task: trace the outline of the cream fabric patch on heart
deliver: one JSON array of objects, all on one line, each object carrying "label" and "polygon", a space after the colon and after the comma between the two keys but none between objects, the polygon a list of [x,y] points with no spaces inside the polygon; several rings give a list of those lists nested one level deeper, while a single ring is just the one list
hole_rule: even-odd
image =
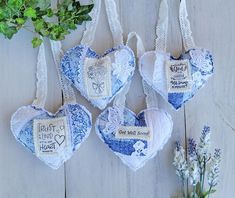
[{"label": "cream fabric patch on heart", "polygon": [[[123,163],[133,170],[137,170],[145,165],[145,163],[156,155],[158,151],[160,151],[166,143],[170,137],[172,132],[173,127],[173,123],[170,115],[164,111],[156,108],[152,108],[146,109],[142,111],[137,115],[133,112],[127,108],[125,108],[122,115],[120,107],[114,106],[108,108],[99,115],[96,121],[95,128],[97,134],[104,143],[121,159]],[[120,129],[131,129],[132,132],[144,127],[144,132],[148,132],[147,136],[129,134],[123,138],[123,133],[120,137]],[[149,134],[151,134],[151,139],[149,135]]]},{"label": "cream fabric patch on heart", "polygon": [[[70,83],[94,106],[103,109],[121,92],[127,83],[131,81],[135,68],[135,57],[133,51],[126,45],[124,45],[123,36],[123,31],[119,20],[115,0],[104,0],[108,20],[113,39],[113,47],[107,50],[103,53],[99,54],[91,48],[94,39],[99,17],[101,4],[101,0],[95,0],[95,6],[90,15],[93,20],[86,23],[86,27],[81,41],[81,45],[78,45],[67,51],[61,61],[61,72]],[[95,70],[98,75],[95,79],[89,75],[93,75]],[[92,69],[91,70],[87,76],[88,69]],[[86,66],[92,64],[92,67]],[[96,67],[93,67],[95,63]],[[108,71],[103,72],[104,70]]]},{"label": "cream fabric patch on heart", "polygon": [[[207,50],[203,49],[192,49],[187,52],[183,54],[177,59],[171,56],[167,53],[153,51],[151,52],[146,52],[140,59],[140,73],[144,80],[156,91],[167,101],[171,104],[174,109],[179,109],[185,103],[193,97],[201,87],[203,87],[209,78],[213,73],[214,69],[213,65],[213,61],[211,53]],[[176,90],[175,91],[171,90],[169,91],[168,87],[170,83],[167,78],[167,62],[170,61],[177,61],[175,60],[182,61],[187,61],[189,68],[190,74],[189,72],[190,78],[186,81],[190,84],[190,89]],[[176,82],[172,82],[173,84]]]},{"label": "cream fabric patch on heart", "polygon": [[[63,104],[56,113],[52,113],[44,109],[47,96],[47,68],[44,44],[43,44],[39,47],[37,69],[37,82],[36,97],[31,105],[21,107],[11,116],[11,130],[16,140],[20,143],[38,158],[51,168],[56,169],[63,165],[63,163],[70,159],[75,152],[87,138],[89,136],[92,125],[91,116],[90,112],[83,106],[76,103],[75,95],[71,87],[65,79],[58,73],[60,81],[60,84],[63,95],[64,106]],[[51,47],[56,66],[59,72],[58,64],[60,60],[62,51],[60,42],[51,41]]]},{"label": "cream fabric patch on heart", "polygon": [[111,90],[112,92],[111,85],[111,61],[110,57],[105,57],[98,60],[94,58],[86,58],[84,62],[84,68],[85,66],[84,72],[85,72],[84,76],[85,80],[85,85],[87,92],[87,94],[89,98],[94,98],[111,97]]},{"label": "cream fabric patch on heart", "polygon": [[35,152],[37,156],[46,155],[57,155],[67,147],[70,146],[69,137],[69,129],[66,117],[58,117],[60,118],[48,119],[34,119],[33,122],[33,133],[35,149]]},{"label": "cream fabric patch on heart", "polygon": [[211,53],[207,49],[195,47],[195,45],[190,26],[185,0],[181,0],[180,4],[179,13],[180,26],[184,48],[184,51],[177,59],[166,52],[168,27],[168,5],[167,0],[162,0],[160,6],[158,23],[156,29],[156,36],[155,51],[145,52],[140,59],[139,64],[140,73],[143,79],[158,93],[176,110],[180,108],[196,94],[198,90],[204,86],[209,78],[214,73],[213,58]]},{"label": "cream fabric patch on heart", "polygon": [[167,85],[167,89],[168,93],[183,93],[191,91],[192,79],[191,72],[191,68],[188,60],[173,60],[169,61],[166,61],[166,69]]},{"label": "cream fabric patch on heart", "polygon": [[128,47],[124,45],[120,45],[114,48],[109,49],[102,55],[98,55],[97,53],[87,46],[79,45],[67,51],[61,61],[61,71],[68,80],[73,84],[75,88],[79,90],[82,95],[88,100],[96,107],[103,109],[112,101],[117,94],[121,92],[124,86],[131,80],[134,73],[135,65],[135,57],[133,51]]}]

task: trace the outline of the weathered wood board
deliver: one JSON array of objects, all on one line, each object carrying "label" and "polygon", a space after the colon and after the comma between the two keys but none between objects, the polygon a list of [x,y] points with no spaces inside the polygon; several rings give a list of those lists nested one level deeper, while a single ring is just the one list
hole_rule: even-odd
[{"label": "weathered wood board", "polygon": [[[0,100],[0,197],[9,198],[105,198],[166,198],[174,196],[180,188],[172,163],[173,157],[174,141],[179,140],[184,143],[187,137],[198,137],[204,124],[210,125],[212,129],[212,147],[222,148],[223,158],[221,169],[221,181],[217,191],[212,197],[219,198],[232,197],[235,193],[235,174],[234,170],[235,156],[235,103],[234,99],[235,87],[235,24],[233,20],[235,16],[235,2],[231,0],[224,1],[218,0],[196,1],[188,0],[187,3],[191,25],[197,45],[211,49],[215,56],[215,75],[210,80],[206,87],[199,91],[193,100],[187,103],[185,107],[178,112],[172,111],[159,95],[159,106],[168,110],[174,121],[174,130],[171,138],[162,151],[158,153],[156,157],[148,162],[145,167],[136,172],[129,170],[100,140],[93,129],[88,139],[68,162],[57,171],[51,170],[27,151],[20,144],[16,142],[10,130],[10,116],[20,106],[30,104],[34,98],[35,90],[35,78],[37,49],[32,49],[30,39],[33,35],[23,30],[10,41],[0,38],[0,87],[1,91]],[[155,28],[160,0],[116,0],[125,39],[129,31],[135,31],[142,37],[146,50],[154,50]],[[182,51],[182,45],[178,19],[179,0],[175,1],[169,0],[169,33],[168,50],[177,56]],[[47,103],[48,110],[55,112],[62,102],[61,94],[58,83],[58,78],[51,54],[48,49],[47,57],[49,65],[49,91]],[[112,45],[112,39],[103,5],[93,48],[100,53]],[[145,107],[143,91],[140,83],[141,79],[137,69],[127,99],[127,104],[136,113]],[[79,43],[84,26],[80,26],[78,30],[74,32],[62,43],[65,50]],[[94,108],[77,92],[77,101],[86,106],[93,113],[93,123],[100,111]]]}]

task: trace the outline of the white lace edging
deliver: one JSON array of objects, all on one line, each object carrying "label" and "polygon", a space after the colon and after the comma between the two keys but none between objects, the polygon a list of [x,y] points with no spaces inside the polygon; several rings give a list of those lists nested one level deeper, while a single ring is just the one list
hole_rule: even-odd
[{"label": "white lace edging", "polygon": [[181,31],[184,47],[186,51],[195,47],[194,39],[193,38],[191,29],[189,20],[188,19],[188,14],[186,5],[186,1],[185,0],[181,0],[179,12],[179,18]]},{"label": "white lace edging", "polygon": [[76,99],[75,94],[71,85],[67,79],[62,75],[61,74],[59,67],[60,61],[63,54],[61,43],[60,41],[51,41],[51,48],[53,55],[54,61],[56,65],[57,70],[60,82],[61,90],[62,88],[64,101],[66,103],[76,103]]},{"label": "white lace edging", "polygon": [[95,0],[95,3],[93,8],[90,14],[90,16],[92,19],[91,21],[87,22],[86,21],[85,30],[82,37],[81,44],[89,46],[91,46],[93,42],[96,31],[97,26],[99,19],[101,7],[101,0]]},{"label": "white lace edging", "polygon": [[33,100],[33,105],[40,107],[44,107],[45,105],[46,100],[47,96],[47,88],[48,90],[47,83],[47,66],[45,54],[45,47],[43,42],[39,48],[37,60],[36,76],[37,80],[36,87],[36,97],[34,101]]},{"label": "white lace edging", "polygon": [[144,93],[146,96],[146,102],[147,108],[154,108],[152,107],[158,108],[158,101],[156,92],[153,89],[153,88],[148,85],[146,81],[142,80],[143,87]]},{"label": "white lace edging", "polygon": [[166,51],[167,43],[168,25],[168,5],[167,0],[162,0],[161,5],[160,3],[159,13],[159,17],[158,22],[156,28],[156,35],[157,37],[155,41],[155,50],[158,51]]},{"label": "white lace edging", "polygon": [[114,46],[118,45],[123,44],[123,30],[121,26],[120,22],[118,18],[118,15],[115,1],[113,0],[105,0],[106,10],[108,20],[110,28],[110,29],[112,33],[113,38]]}]

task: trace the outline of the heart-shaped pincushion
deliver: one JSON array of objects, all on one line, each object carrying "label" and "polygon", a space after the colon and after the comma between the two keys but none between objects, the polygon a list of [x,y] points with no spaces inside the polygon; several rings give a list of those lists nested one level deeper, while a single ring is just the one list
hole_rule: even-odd
[{"label": "heart-shaped pincushion", "polygon": [[[100,138],[122,161],[125,164],[133,170],[136,170],[144,166],[147,161],[152,158],[157,154],[157,151],[161,150],[170,137],[172,131],[173,123],[170,115],[164,111],[156,108],[147,109],[142,111],[137,115],[133,112],[127,108],[124,108],[123,118],[118,107],[109,107],[98,116],[95,127],[96,127],[96,132]],[[132,126],[149,127],[152,134],[152,138],[150,141],[137,139],[118,139],[115,135],[119,127],[124,125],[125,126]]]},{"label": "heart-shaped pincushion", "polygon": [[[125,86],[131,79],[134,73],[135,65],[135,57],[133,52],[128,46],[122,45],[112,48],[106,51],[103,55],[99,55],[89,47],[84,45],[78,45],[67,51],[61,61],[61,68],[62,74],[64,74],[67,79],[73,84],[75,88],[79,90],[84,97],[88,100],[96,107],[103,109],[107,106],[118,93],[122,91]],[[111,96],[102,98],[90,98],[87,92],[87,88],[84,81],[85,81],[84,72],[85,71],[84,67],[85,59],[88,58],[94,58],[98,60],[105,57],[109,57],[111,61]]]},{"label": "heart-shaped pincushion", "polygon": [[[207,50],[203,49],[192,49],[181,55],[178,59],[173,57],[168,53],[158,52],[154,51],[146,52],[140,59],[140,73],[144,80],[155,90],[167,101],[172,105],[174,109],[179,109],[185,103],[193,97],[200,88],[204,86],[208,79],[213,73],[214,68],[213,65],[213,61],[211,53]],[[167,60],[189,60],[191,68],[192,82],[192,88],[190,92],[180,93],[168,93],[167,89],[166,68],[165,64]]]},{"label": "heart-shaped pincushion", "polygon": [[[69,134],[67,138],[69,139],[70,146],[68,146],[60,153],[58,153],[58,156],[47,156],[39,157],[39,159],[52,168],[55,169],[59,168],[65,161],[67,161],[80,146],[83,141],[87,138],[90,132],[92,125],[91,117],[90,113],[86,109],[86,108],[80,105],[76,104],[65,104],[54,114],[50,113],[44,109],[40,108],[30,105],[19,108],[13,115],[11,119],[11,129],[17,141],[18,141],[29,150],[34,154],[36,154],[35,151],[34,139],[33,130],[33,120],[38,119],[49,119],[58,118],[66,116],[68,126]],[[62,143],[62,137],[56,137],[56,141],[60,144]]]}]

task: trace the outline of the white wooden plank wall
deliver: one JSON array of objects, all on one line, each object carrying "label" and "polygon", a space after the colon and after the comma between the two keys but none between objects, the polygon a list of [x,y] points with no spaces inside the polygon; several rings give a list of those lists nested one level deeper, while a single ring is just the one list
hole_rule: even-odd
[{"label": "white wooden plank wall", "polygon": [[[211,197],[220,198],[230,198],[235,196],[235,173],[234,169],[235,159],[235,118],[234,114],[235,108],[234,96],[235,90],[235,38],[234,34],[235,30],[235,4],[234,0],[205,0],[188,0],[187,4],[194,37],[197,44],[212,50],[215,56],[215,75],[185,108],[177,112],[172,111],[159,96],[159,106],[168,110],[172,115],[174,122],[174,129],[172,137],[162,151],[143,168],[136,172],[132,172],[100,141],[93,130],[88,139],[68,162],[57,171],[51,170],[18,143],[15,140],[10,130],[9,123],[11,114],[19,107],[31,103],[35,93],[35,75],[37,50],[32,49],[30,39],[33,35],[23,30],[10,41],[0,38],[0,123],[0,198],[125,198],[172,198],[180,187],[172,165],[174,142],[179,139],[184,143],[186,137],[198,137],[204,124],[210,125],[213,131],[212,138],[213,143],[212,147],[222,147],[223,155],[221,181],[217,193]],[[137,31],[141,36],[147,50],[154,50],[154,35],[160,0],[116,0],[124,33],[125,39],[129,31]],[[179,54],[182,48],[181,38],[179,30],[178,15],[179,0],[169,0],[170,16],[168,49],[175,55]],[[55,68],[50,52],[48,50],[49,74],[49,91],[47,105],[48,110],[56,111],[62,100]],[[112,41],[103,4],[101,15],[93,48],[101,53],[107,48],[112,46]],[[127,101],[129,107],[136,112],[144,108],[144,98],[138,72],[136,72]],[[79,43],[83,28],[82,26],[64,41],[65,50]],[[101,111],[94,108],[77,93],[78,102],[86,106],[93,114],[93,122]]]}]

